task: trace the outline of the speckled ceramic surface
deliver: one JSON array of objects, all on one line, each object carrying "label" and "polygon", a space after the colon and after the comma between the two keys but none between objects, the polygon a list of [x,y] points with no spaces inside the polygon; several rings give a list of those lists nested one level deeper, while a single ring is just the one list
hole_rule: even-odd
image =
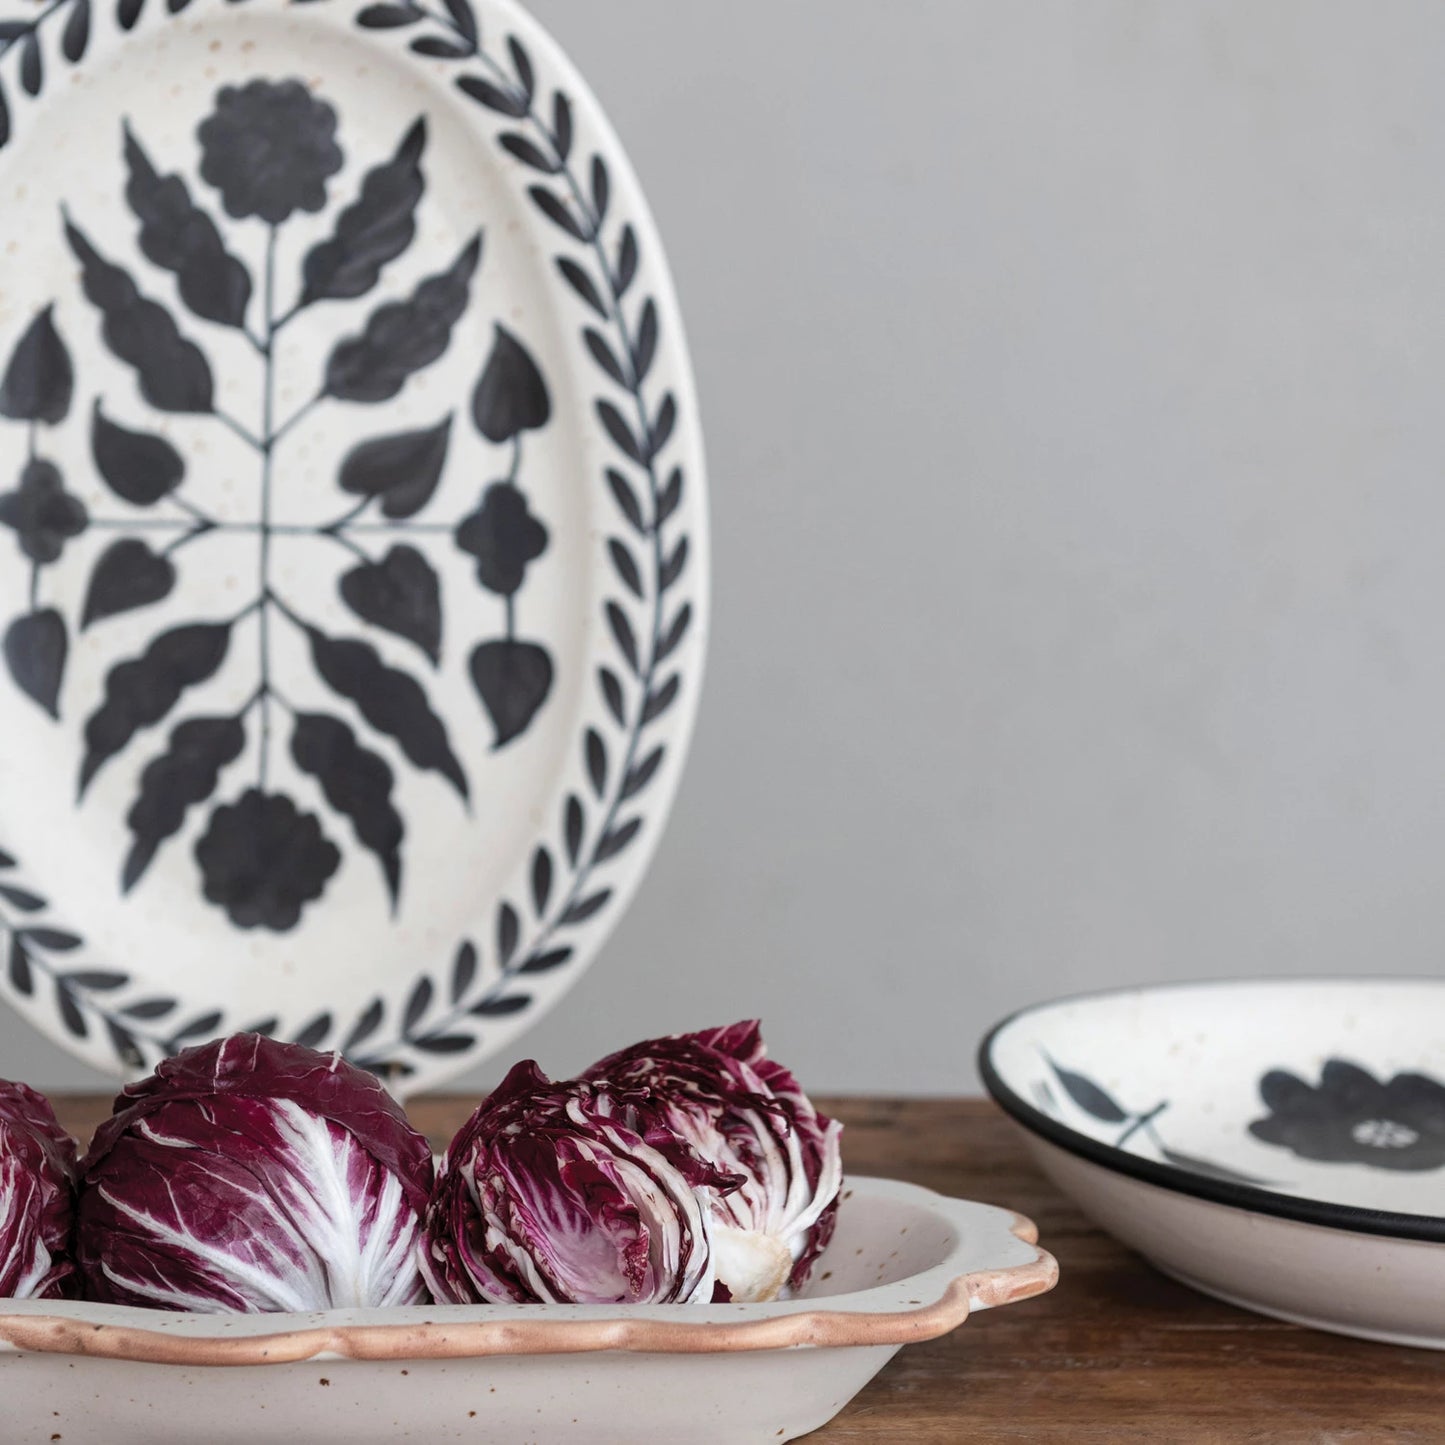
[{"label": "speckled ceramic surface", "polygon": [[667,261],[631,167],[587,86],[546,34],[509,0],[49,0],[0,0],[0,994],[53,1038],[99,1067],[137,1074],[177,1047],[248,1027],[345,1053],[407,1090],[433,1084],[502,1046],[562,993],[594,955],[643,875],[676,787],[700,685],[707,606],[706,498],[697,408]]},{"label": "speckled ceramic surface", "polygon": [[485,1442],[489,1445],[636,1445],[645,1441],[707,1445],[751,1445],[796,1438],[824,1424],[906,1343],[936,1337],[963,1323],[971,1312],[1030,1298],[1053,1287],[1058,1270],[1028,1221],[1007,1211],[888,1181],[855,1178],[847,1185],[835,1237],[802,1299],[772,1304],[668,1306],[630,1310],[578,1306],[436,1307],[309,1316],[187,1316],[83,1304],[15,1303],[0,1320],[0,1384],[4,1385],[6,1441],[62,1439],[70,1445],[156,1445],[203,1440],[209,1445],[375,1445],[396,1440]]},{"label": "speckled ceramic surface", "polygon": [[1123,990],[1040,1005],[1003,1022],[984,1042],[979,1063],[990,1093],[1024,1127],[1044,1168],[1105,1226],[1171,1273],[1234,1302],[1327,1328],[1414,1344],[1445,1345],[1445,981],[1324,979],[1213,983]]}]

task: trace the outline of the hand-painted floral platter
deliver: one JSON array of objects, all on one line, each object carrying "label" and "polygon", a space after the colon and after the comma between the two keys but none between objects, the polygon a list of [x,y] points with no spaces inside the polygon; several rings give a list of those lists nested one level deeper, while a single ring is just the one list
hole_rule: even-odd
[{"label": "hand-painted floral platter", "polygon": [[509,0],[242,0],[0,0],[0,991],[48,1035],[100,1067],[135,1074],[181,1046],[247,1027],[345,1053],[406,1090],[437,1082],[498,1048],[557,999],[594,955],[644,874],[677,782],[701,682],[707,593],[706,501],[696,402],[667,264],[634,175],[594,98],[549,37]]},{"label": "hand-painted floral platter", "polygon": [[1044,1169],[1099,1222],[1171,1275],[1238,1304],[1319,1327],[1396,1342],[1445,1347],[1445,980],[1282,979],[1127,989],[1038,1005],[1001,1022],[981,1046],[980,1068],[991,1095],[1022,1127]]}]

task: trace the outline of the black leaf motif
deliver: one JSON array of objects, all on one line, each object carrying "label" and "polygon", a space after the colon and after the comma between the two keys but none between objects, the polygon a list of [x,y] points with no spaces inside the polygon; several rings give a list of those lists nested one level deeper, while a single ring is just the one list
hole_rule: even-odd
[{"label": "black leaf motif", "polygon": [[413,989],[406,1004],[403,1017],[403,1034],[410,1036],[425,1014],[431,1003],[434,991],[434,987],[430,979],[423,975]]},{"label": "black leaf motif", "polygon": [[100,767],[128,744],[138,730],[161,720],[179,700],[184,691],[212,677],[226,656],[230,637],[229,623],[190,624],[165,632],[155,639],[141,658],[120,663],[107,673],[104,700],[84,727],[87,746],[80,773],[79,790],[82,796]]},{"label": "black leaf motif", "polygon": [[683,537],[663,564],[659,576],[659,586],[661,590],[666,590],[675,584],[683,572],[689,552],[688,538]]},{"label": "black leaf motif", "polygon": [[538,847],[534,855],[532,871],[532,898],[535,911],[539,916],[544,912],[550,895],[553,877],[553,866],[550,853],[543,847]]},{"label": "black leaf motif", "polygon": [[474,53],[473,48],[438,37],[424,36],[411,41],[410,49],[415,53],[428,58],[448,60],[457,60],[466,59]]},{"label": "black leaf motif", "polygon": [[373,289],[383,268],[410,247],[415,235],[415,210],[426,186],[420,165],[427,141],[426,121],[419,118],[409,129],[391,159],[366,173],[358,200],[341,212],[332,237],[310,249],[303,264],[302,307],[324,299],[353,299]]},{"label": "black leaf motif", "polygon": [[68,217],[65,224],[68,242],[81,264],[85,295],[103,313],[103,337],[111,352],[135,369],[144,399],[158,410],[175,413],[210,413],[213,408],[213,378],[205,357],[198,347],[181,335],[173,319],[162,306],[142,296],[126,270],[104,259]]},{"label": "black leaf motif", "polygon": [[583,837],[584,825],[584,816],[580,799],[573,795],[569,795],[564,810],[564,833],[569,862],[574,868],[577,864]]},{"label": "black leaf motif", "polygon": [[473,683],[488,713],[494,728],[493,749],[500,748],[525,732],[549,695],[553,679],[553,667],[548,651],[538,644],[508,639],[498,639],[480,644],[471,654],[469,667]]},{"label": "black leaf motif", "polygon": [[57,978],[55,985],[56,997],[59,1015],[67,1031],[77,1038],[83,1039],[88,1037],[88,1024],[72,990]]},{"label": "black leaf motif", "polygon": [[458,32],[474,50],[480,40],[480,32],[474,9],[469,0],[444,0],[446,10]]},{"label": "black leaf motif", "polygon": [[530,98],[535,92],[535,79],[532,63],[527,52],[520,41],[514,36],[508,36],[508,47],[522,90]]},{"label": "black leaf motif", "polygon": [[599,224],[605,219],[610,201],[610,176],[602,155],[593,155],[591,174],[592,201],[596,219]]},{"label": "black leaf motif", "polygon": [[118,1012],[128,1017],[148,1021],[164,1017],[174,1011],[178,1004],[178,999],[159,997],[139,1001],[122,1007]]},{"label": "black leaf motif", "polygon": [[594,861],[600,863],[609,860],[625,849],[634,839],[642,827],[642,820],[637,817],[611,830],[600,840],[594,855]]},{"label": "black leaf motif", "polygon": [[675,513],[682,500],[683,492],[683,474],[681,468],[675,468],[669,477],[657,501],[657,525],[659,529]]},{"label": "black leaf motif", "polygon": [[402,3],[383,3],[370,5],[362,9],[356,18],[359,25],[369,29],[390,29],[406,27],[425,19],[425,12],[413,5]]},{"label": "black leaf motif", "polygon": [[654,457],[663,449],[673,433],[677,415],[676,400],[671,392],[665,395],[653,424],[650,437],[649,452],[650,457]]},{"label": "black leaf motif", "polygon": [[619,300],[625,295],[637,273],[639,261],[639,249],[635,233],[631,225],[627,224],[623,227],[619,240],[614,279],[614,290]]},{"label": "black leaf motif", "polygon": [[681,685],[679,674],[673,674],[659,687],[650,694],[643,709],[641,721],[643,725],[649,724],[671,707],[679,694]]},{"label": "black leaf motif", "polygon": [[298,768],[317,779],[330,806],[350,820],[358,842],[380,861],[394,910],[401,882],[401,846],[405,826],[391,801],[393,772],[382,758],[360,746],[352,730],[344,722],[322,714],[298,714],[290,748]]},{"label": "black leaf motif", "polygon": [[633,355],[634,371],[640,384],[649,373],[655,357],[659,334],[658,312],[653,298],[648,298],[643,305],[640,315],[637,336],[633,345]]},{"label": "black leaf motif", "polygon": [[143,254],[156,265],[176,275],[181,299],[195,315],[232,328],[243,328],[252,290],[251,278],[245,266],[226,250],[215,224],[207,214],[195,205],[180,175],[160,176],[128,125],[125,129],[125,156],[129,171],[126,200],[141,223],[139,242]]},{"label": "black leaf motif", "polygon": [[145,1058],[134,1035],[127,1030],[113,1018],[104,1015],[103,1021],[113,1049],[123,1064],[130,1068],[138,1069],[145,1067]]},{"label": "black leaf motif", "polygon": [[550,400],[545,382],[535,362],[516,336],[498,324],[495,328],[492,348],[472,398],[473,418],[479,431],[491,442],[504,443],[524,431],[542,428],[550,418]]},{"label": "black leaf motif", "polygon": [[469,941],[464,941],[458,949],[453,966],[451,982],[451,1000],[454,1005],[463,997],[471,986],[476,976],[478,965],[478,957],[476,947]]},{"label": "black leaf motif", "polygon": [[331,1032],[333,1021],[330,1012],[324,1012],[314,1018],[298,1032],[293,1041],[297,1044],[305,1047],[316,1048]]},{"label": "black leaf motif", "polygon": [[361,563],[342,576],[339,583],[340,596],[359,618],[413,642],[436,666],[440,656],[442,617],[439,580],[432,566],[416,548],[401,543],[391,548],[382,561]]},{"label": "black leaf motif", "polygon": [[54,324],[53,306],[46,306],[32,321],[15,346],[0,385],[0,415],[19,421],[37,421],[56,426],[68,413],[73,396],[74,374],[70,355]]},{"label": "black leaf motif", "polygon": [[365,1009],[346,1037],[341,1047],[342,1054],[349,1054],[361,1043],[372,1035],[383,1021],[385,1010],[383,1001],[378,997]]},{"label": "black leaf motif", "polygon": [[608,602],[606,610],[607,617],[614,637],[620,650],[634,674],[639,673],[639,657],[636,639],[631,624],[622,608],[616,602]]},{"label": "black leaf motif", "polygon": [[145,0],[118,0],[117,9],[117,23],[123,31],[128,32],[137,24],[143,11]]},{"label": "black leaf motif", "polygon": [[10,624],[4,636],[3,653],[7,667],[17,687],[53,718],[58,719],[58,699],[68,653],[68,631],[58,610],[46,608],[20,616]]},{"label": "black leaf motif", "polygon": [[0,869],[9,869],[17,866],[17,860],[11,855],[0,848]]},{"label": "black leaf motif", "polygon": [[10,120],[9,111],[3,84],[0,84],[0,147],[4,147],[8,143],[10,136]]},{"label": "black leaf motif", "polygon": [[500,137],[500,143],[504,149],[529,168],[548,174],[554,174],[560,169],[555,159],[544,152],[524,134],[517,132],[507,132]]},{"label": "black leaf motif", "polygon": [[625,702],[620,679],[608,668],[600,667],[598,671],[599,684],[609,711],[619,726],[626,727]]},{"label": "black leaf motif", "polygon": [[75,64],[83,58],[89,43],[91,18],[90,0],[72,0],[71,11],[62,35],[62,52],[68,62]]},{"label": "black leaf motif", "polygon": [[520,974],[535,974],[547,972],[565,963],[572,957],[573,951],[570,947],[561,947],[531,956],[515,971]]},{"label": "black leaf motif", "polygon": [[588,242],[592,239],[588,227],[574,213],[563,199],[543,185],[535,185],[529,188],[528,194],[542,214],[572,237],[580,241]]},{"label": "black leaf motif", "polygon": [[569,257],[557,257],[556,262],[557,269],[567,283],[586,304],[602,319],[608,319],[607,306],[589,272]]},{"label": "black leaf motif", "polygon": [[627,519],[639,533],[646,534],[647,528],[640,503],[631,485],[621,473],[613,469],[607,469],[606,480],[619,507]]},{"label": "black leaf motif", "polygon": [[1178,1167],[1197,1173],[1223,1180],[1250,1185],[1268,1185],[1269,1181],[1209,1160],[1160,1146],[1160,1152],[1166,1161]]},{"label": "black leaf motif", "polygon": [[576,925],[588,921],[604,908],[611,896],[611,889],[604,889],[574,904],[563,913],[559,923],[566,925]]},{"label": "black leaf motif", "polygon": [[[111,992],[130,984],[130,977],[126,974],[111,970],[77,970],[65,973],[64,977],[67,983],[88,991]],[[77,940],[75,947],[80,947],[80,941]]]},{"label": "black leaf motif", "polygon": [[691,621],[692,612],[691,603],[686,603],[678,612],[659,640],[654,655],[654,665],[660,665],[680,644],[687,631]]},{"label": "black leaf motif", "polygon": [[555,91],[553,98],[553,113],[552,140],[560,159],[565,162],[571,150],[573,139],[573,118],[571,105],[566,95],[560,91]]},{"label": "black leaf motif", "polygon": [[271,1016],[249,1024],[235,1032],[260,1034],[268,1037],[273,1037],[279,1026],[279,1017]]},{"label": "black leaf motif", "polygon": [[585,759],[589,777],[595,793],[601,798],[605,793],[608,768],[605,744],[595,729],[589,728],[585,735]]},{"label": "black leaf motif", "polygon": [[116,495],[135,506],[149,507],[174,490],[185,477],[185,465],[181,456],[167,440],[157,435],[131,431],[116,424],[104,416],[101,401],[97,398],[93,411],[91,437],[92,454],[101,477]]},{"label": "black leaf motif", "polygon": [[26,93],[33,97],[38,95],[43,87],[43,62],[38,31],[32,28],[25,36],[21,44],[20,74],[21,84]]},{"label": "black leaf motif", "polygon": [[498,935],[497,939],[498,961],[503,971],[507,968],[515,954],[520,935],[520,925],[518,916],[515,910],[509,903],[503,902],[498,912]]},{"label": "black leaf motif", "polygon": [[495,112],[516,119],[526,116],[530,106],[530,99],[498,86],[483,77],[462,76],[456,82],[459,89],[470,98]]},{"label": "black leaf motif", "polygon": [[475,1041],[474,1036],[466,1034],[440,1034],[413,1038],[409,1041],[414,1047],[423,1052],[437,1054],[454,1054],[463,1052],[471,1048]]},{"label": "black leaf motif", "polygon": [[[82,945],[82,941],[78,936],[62,930],[45,927],[35,927],[22,930],[22,935],[28,944],[50,952],[66,952],[73,951]],[[66,975],[73,979],[75,975]]]},{"label": "black leaf motif", "polygon": [[434,494],[444,468],[448,452],[453,418],[450,414],[434,427],[371,439],[353,448],[343,461],[339,476],[340,488],[353,495],[381,498],[384,515],[395,520],[413,516],[428,504]]},{"label": "black leaf motif", "polygon": [[595,361],[619,386],[630,387],[630,380],[605,337],[596,328],[588,327],[584,329],[584,341]]},{"label": "black leaf motif", "polygon": [[26,890],[9,884],[0,886],[0,897],[23,912],[31,913],[43,910],[46,906],[44,899]]},{"label": "black leaf motif", "polygon": [[245,745],[245,729],[237,718],[206,717],[188,720],[177,725],[170,734],[166,751],[148,764],[142,773],[138,795],[126,818],[134,840],[122,870],[122,890],[129,892],[145,873],[162,843],[181,829],[188,808],[212,796],[224,768],[239,757]]},{"label": "black leaf motif", "polygon": [[634,796],[645,788],[655,775],[663,760],[665,748],[658,746],[641,761],[634,765],[628,773],[619,796],[624,801]]},{"label": "black leaf motif", "polygon": [[198,1016],[176,1030],[170,1041],[171,1047],[184,1040],[192,1038],[207,1037],[213,1035],[222,1022],[223,1014],[214,1011]]},{"label": "black leaf motif", "polygon": [[1051,1058],[1047,1058],[1049,1065],[1062,1087],[1078,1107],[1095,1118],[1108,1123],[1123,1123],[1130,1116],[1104,1089],[1083,1075],[1061,1067]]},{"label": "black leaf motif", "polygon": [[82,613],[82,630],[102,619],[151,605],[164,599],[174,589],[177,571],[169,558],[157,554],[144,542],[135,538],[123,538],[111,544],[99,557],[92,572]]},{"label": "black leaf motif", "polygon": [[608,550],[615,569],[625,586],[639,599],[643,597],[644,591],[640,572],[636,562],[628,548],[618,538],[609,539]]},{"label": "black leaf motif", "polygon": [[8,957],[8,979],[17,992],[25,996],[30,996],[34,990],[33,975],[29,957],[20,939],[12,936]]},{"label": "black leaf motif", "polygon": [[395,740],[413,766],[441,773],[465,800],[469,795],[467,780],[452,750],[444,724],[432,710],[420,685],[408,674],[383,663],[373,647],[360,641],[329,638],[314,628],[307,627],[314,663],[319,674],[334,691],[354,703],[371,726]]},{"label": "black leaf motif", "polygon": [[471,280],[480,261],[482,241],[479,233],[462,251],[449,270],[424,280],[408,300],[384,304],[372,314],[360,335],[343,340],[336,346],[326,365],[324,393],[344,401],[375,403],[396,397],[409,376],[437,360],[448,348],[453,327],[468,306]]},{"label": "black leaf motif", "polygon": [[647,456],[638,440],[617,408],[611,402],[600,398],[596,403],[596,409],[599,417],[612,440],[629,458],[640,465],[647,465]]},{"label": "black leaf motif", "polygon": [[531,996],[526,994],[516,994],[495,999],[485,999],[468,1010],[473,1016],[497,1018],[510,1016],[525,1010],[532,1002]]}]

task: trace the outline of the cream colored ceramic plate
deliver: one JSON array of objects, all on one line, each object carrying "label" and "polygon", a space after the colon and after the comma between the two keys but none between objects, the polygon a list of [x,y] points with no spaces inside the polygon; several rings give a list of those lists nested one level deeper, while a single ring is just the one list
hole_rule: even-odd
[{"label": "cream colored ceramic plate", "polygon": [[489,1445],[638,1445],[642,1440],[693,1445],[752,1445],[798,1438],[827,1422],[904,1344],[948,1333],[973,1312],[1029,1298],[1053,1288],[1058,1270],[1029,1220],[994,1206],[950,1199],[908,1184],[866,1178],[849,1181],[834,1238],[803,1299],[770,1304],[673,1306],[632,1310],[575,1306],[437,1307],[315,1315],[193,1316],[84,1304],[16,1302],[0,1321],[0,1374],[7,1441],[61,1439],[68,1445],[269,1445],[363,1445],[404,1440],[485,1442]]}]

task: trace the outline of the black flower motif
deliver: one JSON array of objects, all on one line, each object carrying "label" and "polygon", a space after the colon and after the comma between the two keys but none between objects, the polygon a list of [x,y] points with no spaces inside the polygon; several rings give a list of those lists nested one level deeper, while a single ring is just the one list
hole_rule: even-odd
[{"label": "black flower motif", "polygon": [[289,798],[251,788],[236,803],[215,808],[207,831],[194,847],[202,871],[206,900],[224,907],[237,928],[264,927],[280,933],[295,927],[306,904],[320,897],[340,862],[340,851],[325,837],[315,816],[299,812]]},{"label": "black flower motif", "polygon": [[19,485],[15,490],[0,494],[0,523],[14,530],[24,554],[37,563],[53,563],[61,556],[66,542],[85,530],[89,517],[83,503],[66,491],[59,469],[49,461],[32,458],[23,468]]},{"label": "black flower motif", "polygon": [[512,483],[500,482],[487,487],[481,506],[459,524],[455,536],[457,546],[477,559],[479,581],[490,591],[505,596],[513,595],[522,585],[527,565],[544,552],[548,544],[548,532],[544,524],[530,513],[525,496]]},{"label": "black flower motif", "polygon": [[1401,1073],[1382,1083],[1360,1066],[1334,1058],[1324,1065],[1318,1088],[1283,1070],[1270,1071],[1260,1082],[1260,1095],[1272,1114],[1249,1125],[1251,1133],[1263,1141],[1288,1148],[1301,1158],[1330,1163],[1358,1163],[1378,1168],[1402,1171],[1422,1171],[1445,1167],[1445,1085],[1420,1073]]},{"label": "black flower motif", "polygon": [[335,139],[337,116],[331,106],[314,98],[300,81],[275,82],[256,80],[242,87],[225,87],[218,93],[215,111],[198,128],[203,153],[201,176],[221,192],[227,214],[238,219],[255,216],[273,225],[281,224],[297,211],[320,212],[326,204],[326,181],[340,170],[344,159]]}]

